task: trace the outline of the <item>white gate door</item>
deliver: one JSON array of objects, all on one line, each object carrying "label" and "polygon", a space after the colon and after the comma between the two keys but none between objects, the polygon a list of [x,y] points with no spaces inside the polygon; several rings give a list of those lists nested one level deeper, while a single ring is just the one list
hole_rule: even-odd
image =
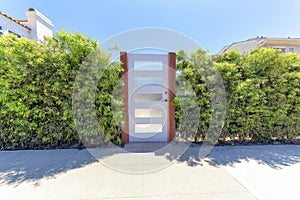
[{"label": "white gate door", "polygon": [[129,114],[129,142],[168,142],[168,66],[168,55],[158,54],[128,54],[128,104]]}]

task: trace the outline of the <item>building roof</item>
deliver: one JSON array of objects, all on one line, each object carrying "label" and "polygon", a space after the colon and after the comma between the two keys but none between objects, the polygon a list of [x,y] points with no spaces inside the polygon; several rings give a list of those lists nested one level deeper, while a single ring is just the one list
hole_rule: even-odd
[{"label": "building roof", "polygon": [[0,10],[0,15],[1,15],[16,23],[21,26],[29,30],[32,30],[30,28],[20,22],[25,22],[28,20],[17,20],[13,18],[5,13],[1,11]]},{"label": "building roof", "polygon": [[235,42],[230,45],[223,47],[219,53],[219,54],[223,54],[229,52],[233,50],[237,50],[242,53],[248,52],[250,48],[251,49],[255,49],[262,45],[263,45],[264,41],[265,43],[265,38],[253,38],[245,41]]},{"label": "building roof", "polygon": [[281,38],[263,37],[255,37],[257,38],[252,38],[244,41],[236,42],[233,43],[224,47],[220,50],[219,54],[224,54],[233,50],[237,50],[241,53],[249,52],[250,51],[254,49],[258,48],[262,46],[276,46],[274,45],[283,46],[300,46],[300,38]]}]

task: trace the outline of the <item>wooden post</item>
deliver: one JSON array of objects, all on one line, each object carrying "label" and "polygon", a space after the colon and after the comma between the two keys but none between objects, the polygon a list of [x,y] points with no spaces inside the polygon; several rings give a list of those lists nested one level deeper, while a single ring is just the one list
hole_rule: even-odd
[{"label": "wooden post", "polygon": [[128,102],[128,56],[127,52],[121,52],[120,55],[120,59],[122,63],[123,68],[123,72],[121,74],[122,79],[124,83],[123,87],[122,88],[122,92],[124,104],[124,109],[125,115],[124,117],[125,121],[123,126],[122,127],[122,142],[123,146],[124,144],[129,142],[129,127]]},{"label": "wooden post", "polygon": [[168,88],[168,120],[168,141],[170,142],[175,138],[176,134],[175,114],[175,106],[171,104],[171,101],[175,98],[176,94],[175,95],[176,79],[176,53],[172,52],[171,51],[168,55]]}]

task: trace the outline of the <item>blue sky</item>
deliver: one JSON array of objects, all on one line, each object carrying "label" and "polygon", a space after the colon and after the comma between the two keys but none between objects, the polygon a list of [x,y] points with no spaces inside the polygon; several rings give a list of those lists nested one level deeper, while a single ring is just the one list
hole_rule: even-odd
[{"label": "blue sky", "polygon": [[100,44],[106,39],[114,35],[124,31],[136,28],[151,27],[159,27],[171,29],[181,32],[197,41],[204,49],[209,49],[211,53],[216,53],[225,45],[238,41],[258,36],[279,37],[300,37],[300,0],[104,0],[85,0],[81,1],[61,0],[0,0],[0,10],[17,19],[26,19],[24,12],[30,7],[35,8],[52,20],[55,26],[55,31],[62,29],[69,31],[79,31],[88,36],[98,40]]}]

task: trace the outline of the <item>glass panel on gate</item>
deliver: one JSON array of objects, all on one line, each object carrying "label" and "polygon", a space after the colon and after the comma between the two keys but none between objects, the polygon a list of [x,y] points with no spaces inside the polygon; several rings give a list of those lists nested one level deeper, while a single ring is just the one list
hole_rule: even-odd
[{"label": "glass panel on gate", "polygon": [[137,71],[162,71],[163,67],[163,63],[160,61],[134,61],[134,69]]},{"label": "glass panel on gate", "polygon": [[162,99],[162,94],[160,93],[142,93],[138,94],[135,94],[134,97],[135,102],[160,102]]},{"label": "glass panel on gate", "polygon": [[163,128],[162,124],[135,124],[135,133],[155,133],[162,132],[162,128]]},{"label": "glass panel on gate", "polygon": [[162,78],[150,77],[152,78],[140,77],[139,78],[135,78],[134,81],[134,83],[135,87],[154,85],[160,84],[161,86],[162,82]]},{"label": "glass panel on gate", "polygon": [[162,108],[156,107],[158,108],[142,109],[135,109],[135,118],[156,118],[163,117],[163,112]]}]

